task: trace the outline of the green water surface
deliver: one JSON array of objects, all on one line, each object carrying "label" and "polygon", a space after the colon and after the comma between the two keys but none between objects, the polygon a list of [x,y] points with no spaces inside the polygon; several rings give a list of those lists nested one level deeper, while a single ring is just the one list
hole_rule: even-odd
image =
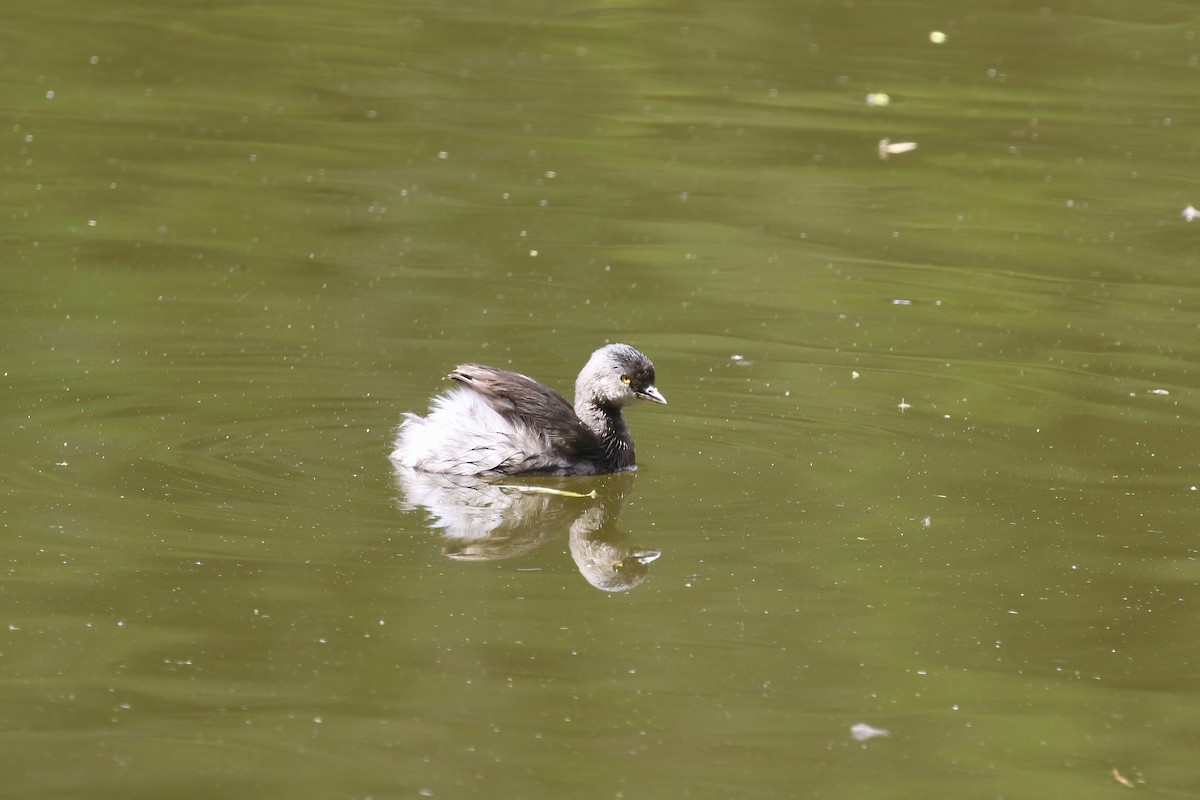
[{"label": "green water surface", "polygon": [[[1200,412],[1200,225],[1180,213],[1200,200],[1200,10],[1185,2],[860,2],[202,2],[23,3],[8,9],[0,44],[0,245],[4,279],[0,291],[0,752],[6,796],[29,798],[1081,798],[1123,794],[1200,798],[1200,593],[1197,586]],[[485,543],[456,536],[394,476],[386,454],[402,411],[423,411],[453,365],[474,360],[533,374],[566,393],[591,350],[608,341],[626,341],[650,354],[669,404],[628,410],[641,466],[635,474],[570,483],[600,500],[535,495],[536,517]],[[617,592],[595,588],[584,565],[634,547],[662,552],[648,565],[620,564]],[[880,159],[880,140],[918,147]],[[856,740],[859,722],[889,734]]]}]

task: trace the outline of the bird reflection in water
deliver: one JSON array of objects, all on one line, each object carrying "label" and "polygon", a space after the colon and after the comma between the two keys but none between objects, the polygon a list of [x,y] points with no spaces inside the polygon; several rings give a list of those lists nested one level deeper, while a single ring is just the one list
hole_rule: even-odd
[{"label": "bird reflection in water", "polygon": [[[442,537],[445,556],[462,561],[491,561],[519,557],[567,532],[569,549],[581,574],[594,587],[607,591],[626,591],[639,585],[648,574],[648,565],[659,557],[662,551],[640,547],[616,530],[616,522],[623,500],[632,488],[634,474],[628,471],[586,480],[564,478],[548,484],[546,480],[523,484],[512,478],[503,483],[476,477],[423,472],[397,465],[396,476],[402,510],[424,510],[432,528]],[[545,486],[577,494],[594,490],[595,496],[547,493]]]}]

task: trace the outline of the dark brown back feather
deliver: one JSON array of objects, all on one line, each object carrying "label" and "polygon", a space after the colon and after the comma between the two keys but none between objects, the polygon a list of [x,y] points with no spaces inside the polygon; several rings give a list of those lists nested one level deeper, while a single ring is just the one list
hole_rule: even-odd
[{"label": "dark brown back feather", "polygon": [[464,364],[455,368],[448,377],[478,393],[499,414],[509,420],[543,434],[567,461],[580,458],[590,461],[600,459],[606,461],[611,458],[599,437],[580,421],[573,407],[562,395],[537,381],[522,374],[478,364]]}]

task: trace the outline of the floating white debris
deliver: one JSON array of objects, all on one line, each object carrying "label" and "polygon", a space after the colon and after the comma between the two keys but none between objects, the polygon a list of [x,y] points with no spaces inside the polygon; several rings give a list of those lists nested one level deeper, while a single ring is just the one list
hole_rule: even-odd
[{"label": "floating white debris", "polygon": [[1182,210],[1180,215],[1187,221],[1189,222],[1198,217],[1200,217],[1200,211],[1191,205],[1189,204],[1186,208]]},{"label": "floating white debris", "polygon": [[852,370],[852,371],[851,375],[852,379],[857,379],[860,377],[860,373]]},{"label": "floating white debris", "polygon": [[947,38],[946,33],[939,31],[932,31],[929,35],[930,42],[936,44],[941,44],[945,42]]},{"label": "floating white debris", "polygon": [[879,141],[878,149],[880,159],[885,160],[891,155],[908,152],[916,149],[918,145],[914,142],[899,142],[893,143],[889,138],[885,138]]},{"label": "floating white debris", "polygon": [[877,728],[865,723],[860,722],[851,726],[850,731],[853,738],[858,741],[866,741],[872,738],[891,735],[887,729]]},{"label": "floating white debris", "polygon": [[1169,395],[1169,390],[1158,388],[1148,390],[1148,393],[1154,395],[1159,395],[1164,396]]},{"label": "floating white debris", "polygon": [[885,107],[889,105],[891,99],[889,95],[885,93],[868,93],[866,96],[866,105],[873,107]]},{"label": "floating white debris", "polygon": [[912,304],[912,300],[908,299],[899,298],[895,298],[891,301],[893,305],[903,305],[907,306]]}]

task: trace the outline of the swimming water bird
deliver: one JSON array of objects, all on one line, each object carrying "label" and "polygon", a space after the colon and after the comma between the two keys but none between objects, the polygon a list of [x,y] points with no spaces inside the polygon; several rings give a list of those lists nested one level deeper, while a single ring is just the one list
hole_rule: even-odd
[{"label": "swimming water bird", "polygon": [[665,398],[655,387],[655,369],[649,358],[628,344],[609,344],[595,351],[577,377],[574,407],[552,389],[522,374],[472,363],[456,367],[447,377],[461,384],[433,399],[428,417],[407,412],[397,434],[392,460],[403,466],[428,472],[483,476],[530,474],[553,475],[593,475],[619,471],[635,466],[633,443],[620,409],[638,398],[666,404]]}]

